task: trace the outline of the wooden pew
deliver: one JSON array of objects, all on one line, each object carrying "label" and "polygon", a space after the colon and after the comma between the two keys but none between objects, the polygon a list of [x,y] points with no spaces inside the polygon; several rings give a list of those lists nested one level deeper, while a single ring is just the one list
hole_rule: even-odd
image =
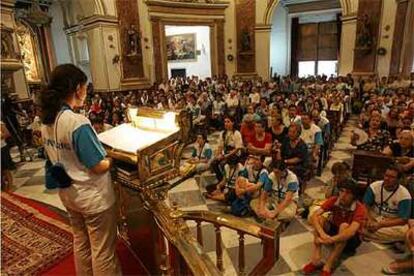
[{"label": "wooden pew", "polygon": [[394,158],[383,155],[384,154],[358,150],[354,152],[353,158],[352,173],[352,177],[359,183],[361,190],[361,197],[366,189],[372,182],[383,179],[385,171],[390,165],[394,163]]}]

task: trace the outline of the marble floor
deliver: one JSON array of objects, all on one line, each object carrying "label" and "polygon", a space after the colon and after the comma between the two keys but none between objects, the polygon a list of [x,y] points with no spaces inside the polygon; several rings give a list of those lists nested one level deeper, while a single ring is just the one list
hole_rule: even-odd
[{"label": "marble floor", "polygon": [[[311,228],[307,222],[298,216],[290,224],[282,234],[280,240],[280,258],[268,275],[300,275],[300,268],[309,261],[312,242]],[[15,193],[47,204],[58,210],[65,211],[64,207],[61,203],[56,192],[44,188],[44,160],[36,159],[31,162],[18,163],[18,167],[14,173],[14,184],[12,189]],[[395,258],[402,258],[404,255],[394,253],[392,249],[370,242],[364,242],[358,249],[355,255],[342,260],[339,264],[334,275],[381,275],[382,266],[387,264]],[[207,182],[213,181],[213,177],[207,174],[202,177],[196,177],[188,180],[177,186],[169,192],[168,199],[175,202],[181,210],[208,210],[216,212],[222,212],[227,208],[222,204],[206,199],[201,195]],[[316,199],[321,198],[323,185],[332,177],[330,170],[333,163],[340,161],[352,162],[352,147],[349,143],[352,130],[356,123],[356,118],[351,118],[347,123],[331,154],[331,157],[321,176],[311,180],[306,191],[307,196]],[[236,275],[238,264],[238,234],[234,231],[224,228],[222,232],[224,275]],[[262,247],[259,239],[251,236],[245,236],[245,243],[246,271],[250,271],[257,263],[261,257]],[[214,227],[210,224],[202,224],[204,243],[203,248],[215,263],[215,236]],[[218,134],[213,134],[208,138],[213,147],[217,144]],[[19,158],[16,150],[12,150],[12,156],[16,162]],[[195,223],[188,223],[190,227],[195,235]],[[188,152],[184,152],[184,158]]]}]

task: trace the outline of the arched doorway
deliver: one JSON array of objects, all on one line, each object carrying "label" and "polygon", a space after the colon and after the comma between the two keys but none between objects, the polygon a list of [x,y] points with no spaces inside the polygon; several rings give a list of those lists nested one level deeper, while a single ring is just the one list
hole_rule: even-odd
[{"label": "arched doorway", "polygon": [[229,4],[223,3],[210,4],[202,3],[192,3],[178,2],[169,4],[167,9],[163,2],[153,1],[147,2],[152,28],[154,53],[155,75],[155,79],[158,83],[166,79],[172,73],[168,71],[168,55],[166,30],[172,26],[181,26],[179,27],[193,26],[208,27],[210,39],[211,65],[211,76],[225,74],[224,30],[224,20],[225,16],[224,12]]},{"label": "arched doorway", "polygon": [[[356,30],[356,16],[358,8],[358,0],[339,0],[339,4],[341,13],[341,24],[340,28],[341,36],[341,41],[339,41],[341,51],[340,54],[338,68],[338,73],[341,74],[352,72],[353,68],[353,50],[355,42]],[[278,14],[278,9],[281,5],[293,1],[273,0],[269,0],[265,9],[261,12],[258,18],[263,20],[257,23],[265,26],[269,26],[269,34],[267,37],[269,45],[272,43],[272,32],[275,32],[275,28],[273,21]],[[256,54],[257,56],[261,55],[263,60],[268,60],[269,72],[270,74],[271,67],[275,67],[274,65],[275,59],[270,46],[268,54],[256,49]],[[283,51],[286,55],[290,54],[289,45],[278,50]],[[282,65],[281,68],[288,68],[282,72],[290,73],[290,65],[288,61],[286,65]],[[290,38],[290,33],[283,34],[286,41]],[[309,3],[310,6],[313,3]],[[265,57],[262,55],[268,55]]]}]

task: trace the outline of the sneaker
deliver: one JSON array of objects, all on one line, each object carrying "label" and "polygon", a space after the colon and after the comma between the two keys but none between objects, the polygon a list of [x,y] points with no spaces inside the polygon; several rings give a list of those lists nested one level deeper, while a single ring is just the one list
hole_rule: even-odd
[{"label": "sneaker", "polygon": [[391,264],[387,265],[388,266],[382,268],[382,273],[386,275],[399,275],[403,273],[405,271],[402,271],[398,269],[394,269],[390,266],[392,265]]},{"label": "sneaker", "polygon": [[323,265],[322,263],[318,265],[313,264],[311,261],[310,263],[306,264],[302,269],[302,273],[306,275],[311,274],[319,270],[323,267]]},{"label": "sneaker", "polygon": [[395,242],[394,244],[393,242],[392,248],[395,252],[400,254],[405,253],[407,247],[406,246],[404,242]]},{"label": "sneaker", "polygon": [[332,274],[330,271],[322,270],[320,274],[320,276],[331,276]]}]

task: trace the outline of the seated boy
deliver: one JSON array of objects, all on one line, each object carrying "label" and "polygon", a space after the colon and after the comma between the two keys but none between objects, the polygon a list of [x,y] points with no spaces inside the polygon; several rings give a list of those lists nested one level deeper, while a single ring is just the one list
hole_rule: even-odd
[{"label": "seated boy", "polygon": [[[340,258],[342,252],[353,253],[361,243],[360,232],[361,234],[367,216],[367,212],[365,206],[357,200],[358,192],[357,184],[353,180],[348,180],[342,184],[338,196],[331,197],[324,202],[321,207],[313,215],[311,219],[313,225],[315,229],[314,234],[314,238],[311,262],[304,266],[302,270],[303,274],[311,274],[320,269],[322,269],[321,275],[331,275],[333,271],[335,262]],[[328,256],[325,265],[321,261],[321,249],[322,245],[333,245],[334,247]],[[327,212],[331,212],[331,215],[327,218],[322,215]]]},{"label": "seated boy", "polygon": [[259,198],[253,199],[250,205],[252,209],[258,217],[288,221],[292,220],[295,217],[297,209],[297,202],[299,198],[299,183],[296,175],[288,169],[283,161],[277,161],[271,164],[272,171],[269,177],[270,181],[264,187]]}]

